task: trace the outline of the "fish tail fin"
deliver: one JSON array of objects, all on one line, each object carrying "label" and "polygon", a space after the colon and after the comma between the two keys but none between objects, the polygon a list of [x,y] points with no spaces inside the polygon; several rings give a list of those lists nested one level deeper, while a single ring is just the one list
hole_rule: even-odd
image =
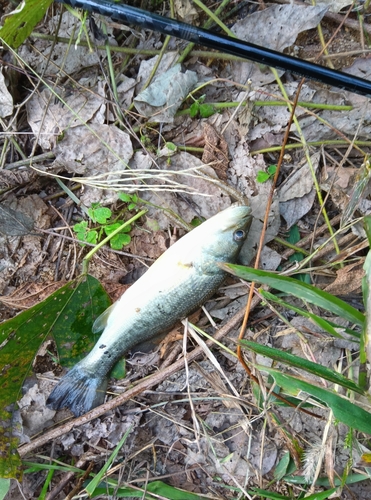
[{"label": "fish tail fin", "polygon": [[84,414],[97,406],[103,404],[107,386],[107,378],[87,371],[84,367],[77,364],[66,374],[62,377],[49,396],[46,403],[47,407],[55,410],[63,408],[69,408],[76,417]]}]

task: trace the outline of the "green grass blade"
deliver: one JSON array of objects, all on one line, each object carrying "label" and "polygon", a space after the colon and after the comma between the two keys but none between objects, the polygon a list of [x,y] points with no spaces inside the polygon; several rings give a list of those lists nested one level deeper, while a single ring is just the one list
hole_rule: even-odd
[{"label": "green grass blade", "polygon": [[129,428],[119,442],[105,464],[102,468],[96,475],[92,481],[87,485],[85,489],[90,497],[92,497],[96,489],[102,480],[103,477],[114,461],[125,442],[133,427],[129,427]]},{"label": "green grass blade", "polygon": [[[371,280],[371,250],[368,253],[363,267],[365,271],[365,275],[362,280],[363,301],[366,309],[366,320],[362,334],[360,352],[360,357],[361,363],[365,364],[367,360],[371,362],[371,296],[370,292]],[[371,216],[364,217],[364,226],[370,246],[371,246]]]},{"label": "green grass blade", "polygon": [[[303,476],[297,475],[289,475],[284,477],[287,484],[288,483],[298,485],[306,485],[311,484],[311,480]],[[371,478],[366,474],[357,474],[349,474],[345,480],[345,484],[349,485],[350,484],[355,484],[359,482],[368,480]],[[331,486],[330,481],[328,477],[319,477],[316,481],[316,486],[320,486],[327,487]],[[336,477],[335,476],[334,481],[335,486],[342,486],[342,480]]]},{"label": "green grass blade", "polygon": [[255,342],[246,340],[241,340],[240,342],[242,346],[246,347],[257,353],[275,360],[298,368],[334,383],[363,395],[364,393],[363,389],[356,384],[356,383],[337,372],[321,365],[295,355],[276,349],[267,346],[263,346]]},{"label": "green grass blade", "polygon": [[292,500],[292,496],[287,496],[272,492],[269,492],[265,490],[259,488],[255,488],[251,490],[248,492],[252,495],[260,495],[261,498],[266,498],[272,500]]},{"label": "green grass blade", "polygon": [[[263,498],[266,498],[272,500],[292,500],[293,496],[285,496],[277,493],[269,492],[265,490],[257,488],[255,488],[248,493],[259,495]],[[305,496],[305,500],[325,500],[329,498],[335,491],[336,493],[336,488],[332,488],[332,489],[322,492],[315,493],[309,496]]]},{"label": "green grass blade", "polygon": [[100,486],[95,490],[95,495],[105,495],[108,493],[116,496],[114,498],[137,498],[149,500],[154,500],[158,498],[165,498],[169,500],[202,500],[203,497],[171,486],[161,481],[154,481],[146,484],[145,490],[143,489],[133,488],[129,486],[122,487]]},{"label": "green grass blade", "polygon": [[[316,324],[322,329],[334,337],[343,339],[343,336],[337,332],[336,327],[339,325],[336,325],[315,314],[311,313],[285,301],[273,294],[264,290],[259,291],[263,297],[268,301],[272,301],[284,307],[297,313],[302,316],[307,318],[311,320]],[[360,333],[347,329],[347,332],[355,337],[354,343],[355,342],[359,343]]]},{"label": "green grass blade", "polygon": [[55,471],[51,469],[50,469],[44,482],[42,489],[38,498],[38,500],[46,500],[46,499],[53,476]]},{"label": "green grass blade", "polygon": [[371,414],[362,408],[352,403],[347,399],[330,390],[319,387],[298,378],[282,373],[278,370],[271,368],[260,366],[258,368],[271,374],[277,384],[290,394],[297,395],[300,390],[318,399],[328,406],[333,412],[336,419],[348,426],[371,435]]},{"label": "green grass blade", "polygon": [[71,465],[65,465],[45,463],[39,463],[26,461],[22,461],[23,465],[28,468],[24,472],[26,473],[39,472],[42,470],[50,470],[66,472],[73,472],[82,475],[85,471],[82,469],[77,468]]},{"label": "green grass blade", "polygon": [[285,293],[293,295],[315,305],[333,313],[334,314],[360,326],[364,326],[365,316],[359,311],[340,299],[332,295],[313,286],[306,284],[295,279],[279,275],[269,272],[255,269],[239,265],[231,264],[218,264],[221,268],[242,279],[249,281],[254,281],[268,285]]}]

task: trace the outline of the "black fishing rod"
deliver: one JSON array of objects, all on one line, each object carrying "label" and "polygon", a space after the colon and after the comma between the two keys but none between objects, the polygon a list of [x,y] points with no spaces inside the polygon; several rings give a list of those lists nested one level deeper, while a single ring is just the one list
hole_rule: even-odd
[{"label": "black fishing rod", "polygon": [[123,4],[113,3],[107,0],[55,0],[63,3],[108,17],[115,21],[136,26],[169,35],[246,59],[275,68],[293,72],[301,76],[365,96],[371,97],[371,82],[367,80],[296,58],[285,54],[234,38],[216,33],[178,21]]}]

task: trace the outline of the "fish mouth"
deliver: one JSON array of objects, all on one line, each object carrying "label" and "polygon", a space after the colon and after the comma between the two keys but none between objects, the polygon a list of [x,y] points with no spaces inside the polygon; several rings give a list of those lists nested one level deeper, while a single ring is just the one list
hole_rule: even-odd
[{"label": "fish mouth", "polygon": [[221,229],[226,231],[232,229],[245,229],[250,227],[252,219],[251,211],[251,207],[240,203],[235,203],[224,211],[225,218],[222,223],[222,227]]}]

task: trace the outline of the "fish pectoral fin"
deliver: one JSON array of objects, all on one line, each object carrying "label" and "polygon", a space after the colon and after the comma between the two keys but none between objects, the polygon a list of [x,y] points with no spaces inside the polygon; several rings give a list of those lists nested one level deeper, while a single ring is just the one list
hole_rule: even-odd
[{"label": "fish pectoral fin", "polygon": [[164,338],[168,335],[169,331],[168,330],[166,331],[161,333],[150,339],[148,339],[139,343],[134,345],[130,350],[130,354],[133,356],[137,353],[144,353],[146,354],[159,348],[160,343],[162,342]]},{"label": "fish pectoral fin", "polygon": [[178,261],[177,264],[180,268],[187,269],[189,269],[193,267],[193,262],[191,261]]},{"label": "fish pectoral fin", "polygon": [[101,315],[97,317],[93,324],[92,331],[93,333],[97,333],[105,329],[107,325],[109,317],[119,302],[115,302],[115,303],[108,307]]}]

